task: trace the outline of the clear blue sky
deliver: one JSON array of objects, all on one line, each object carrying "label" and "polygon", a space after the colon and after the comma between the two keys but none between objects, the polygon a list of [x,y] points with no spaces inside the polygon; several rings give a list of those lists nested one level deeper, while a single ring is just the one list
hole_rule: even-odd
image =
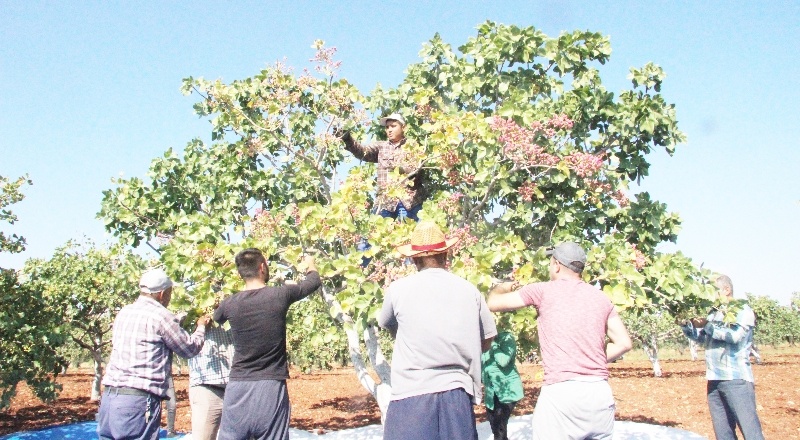
[{"label": "clear blue sky", "polygon": [[587,1],[285,2],[48,2],[7,0],[0,3],[0,174],[11,177],[27,173],[35,184],[25,189],[26,199],[13,207],[20,219],[14,226],[0,225],[1,230],[26,236],[29,250],[19,255],[0,255],[0,267],[18,267],[29,257],[49,257],[56,246],[85,235],[101,243],[111,239],[94,216],[113,176],[143,176],[152,159],[170,147],[180,150],[193,137],[209,138],[209,125],[192,114],[193,99],[179,94],[181,78],[192,75],[229,81],[250,76],[280,58],[301,70],[313,55],[312,42],[318,38],[339,49],[338,56],[343,62],[341,74],[367,94],[378,83],[391,87],[401,82],[405,68],[416,61],[421,45],[437,32],[456,47],[475,34],[475,27],[487,19],[507,24],[533,25],[550,35],[581,28],[611,35],[612,60],[600,71],[605,85],[615,93],[628,86],[627,69],[653,61],[664,68],[668,76],[661,93],[676,105],[680,126],[690,139],[672,156],[653,154],[651,175],[632,191],[646,190],[681,215],[684,225],[677,244],[664,250],[680,250],[712,270],[729,273],[737,290],[775,297],[785,305],[792,291],[799,291],[800,205],[799,79],[800,2]]}]

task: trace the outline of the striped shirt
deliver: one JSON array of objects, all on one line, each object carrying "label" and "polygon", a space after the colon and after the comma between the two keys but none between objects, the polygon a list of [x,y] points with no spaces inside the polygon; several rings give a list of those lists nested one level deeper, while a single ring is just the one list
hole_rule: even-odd
[{"label": "striped shirt", "polygon": [[174,352],[185,359],[194,356],[202,349],[206,327],[200,325],[192,335],[182,329],[176,316],[170,312],[157,301],[147,296],[140,296],[135,302],[122,308],[116,318],[113,326],[112,351],[105,375],[102,382],[104,386],[133,388],[146,391],[161,397],[165,396],[168,388],[167,379],[171,373],[171,353]]},{"label": "striped shirt", "polygon": [[[406,143],[405,139],[396,144],[389,141],[380,141],[369,144],[362,144],[354,140],[349,133],[345,133],[342,139],[345,144],[345,149],[363,161],[377,163],[377,181],[378,189],[377,210],[385,209],[391,211],[395,211],[399,202],[403,203],[407,210],[423,203],[427,195],[422,171],[405,163],[406,158],[402,148]],[[395,169],[399,169],[408,181],[405,196],[399,199],[392,199],[382,194],[390,183],[390,173]]]},{"label": "striped shirt", "polygon": [[693,328],[690,324],[681,328],[686,336],[705,345],[706,365],[707,369],[706,376],[707,380],[735,380],[740,379],[750,382],[754,382],[749,356],[753,340],[753,328],[755,324],[755,316],[750,306],[746,305],[737,315],[736,322],[728,325],[723,322],[723,315],[719,312],[711,313],[708,317],[708,324],[702,329]]},{"label": "striped shirt", "polygon": [[188,362],[190,381],[189,379],[190,386],[207,385],[225,385],[228,383],[234,352],[233,340],[231,331],[223,329],[219,326],[215,326],[206,330],[206,336],[204,346],[199,354],[189,359]]}]

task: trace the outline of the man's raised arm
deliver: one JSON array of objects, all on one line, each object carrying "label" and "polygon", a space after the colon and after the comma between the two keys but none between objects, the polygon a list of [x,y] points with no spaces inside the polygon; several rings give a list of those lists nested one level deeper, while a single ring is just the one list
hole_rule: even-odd
[{"label": "man's raised arm", "polygon": [[489,309],[493,312],[500,312],[511,311],[526,307],[525,303],[517,290],[513,288],[519,284],[515,282],[505,282],[496,285],[491,290],[487,302]]},{"label": "man's raised arm", "polygon": [[364,161],[376,163],[378,159],[378,147],[374,144],[362,144],[353,139],[352,134],[348,131],[335,134],[345,143],[345,149],[353,154],[357,158]]}]

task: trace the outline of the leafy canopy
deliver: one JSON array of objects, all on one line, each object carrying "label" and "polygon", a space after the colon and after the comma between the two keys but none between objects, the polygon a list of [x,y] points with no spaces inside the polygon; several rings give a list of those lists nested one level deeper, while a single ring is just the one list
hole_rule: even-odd
[{"label": "leafy canopy", "polygon": [[[47,401],[54,399],[61,387],[55,381],[55,376],[66,367],[66,362],[56,351],[64,342],[65,338],[60,325],[60,317],[47,303],[40,292],[19,282],[17,274],[14,270],[0,268],[0,354],[0,410],[6,409],[16,392],[17,383],[24,381],[31,387],[37,397]],[[20,189],[23,184],[32,184],[25,176],[12,181],[0,175],[0,220],[13,225],[17,219],[8,206],[23,200],[24,196]],[[24,250],[25,239],[15,234],[7,236],[0,231],[0,252],[20,252]]]},{"label": "leafy canopy", "polygon": [[[182,92],[199,97],[194,110],[212,123],[211,144],[195,138],[180,155],[171,149],[152,163],[146,179],[116,180],[116,187],[105,192],[100,218],[125,243],[135,245],[145,242],[158,251],[169,272],[189,283],[184,306],[206,308],[241,286],[231,262],[236,250],[254,245],[270,255],[271,272],[280,279],[294,277],[301,252],[316,253],[331,315],[362,329],[370,326],[387,284],[412,270],[392,249],[407,240],[414,225],[385,219],[368,213],[375,196],[374,164],[355,163],[335,134],[347,129],[357,138],[384,136],[373,119],[398,110],[406,117],[409,145],[402,160],[426,175],[433,193],[420,216],[435,221],[462,239],[453,259],[452,270],[485,290],[495,278],[513,278],[524,282],[546,279],[546,259],[540,247],[566,240],[577,240],[590,250],[585,280],[599,284],[617,306],[634,310],[664,310],[673,315],[693,313],[710,305],[715,297],[706,272],[696,268],[685,255],[658,253],[658,244],[676,240],[681,220],[647,193],[633,193],[630,184],[648,176],[648,153],[661,148],[672,154],[686,136],[678,129],[675,108],[660,95],[665,74],[655,63],[630,69],[631,88],[616,95],[603,87],[599,71],[612,54],[607,36],[580,30],[551,37],[534,28],[481,23],[476,34],[456,50],[437,35],[422,46],[419,62],[408,67],[404,81],[394,88],[377,87],[367,97],[339,75],[334,49],[317,40],[314,71],[298,73],[278,62],[250,78],[229,82],[188,77],[184,81]],[[531,310],[517,312],[510,325],[523,332],[534,324]],[[367,269],[360,268],[362,255],[354,246],[364,237],[374,246],[364,254],[374,259]],[[396,196],[406,189],[397,171],[385,191]]]}]

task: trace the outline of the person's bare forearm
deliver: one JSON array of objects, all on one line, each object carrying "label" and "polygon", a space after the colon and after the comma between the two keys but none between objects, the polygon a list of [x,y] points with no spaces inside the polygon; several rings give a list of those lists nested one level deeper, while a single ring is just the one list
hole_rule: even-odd
[{"label": "person's bare forearm", "polygon": [[508,282],[500,283],[492,287],[489,292],[489,296],[487,302],[489,309],[493,312],[513,311],[526,306],[516,290],[519,286],[519,282],[513,282]]},{"label": "person's bare forearm", "polygon": [[613,342],[609,342],[606,347],[607,362],[609,363],[613,362],[630,350],[630,346]]},{"label": "person's bare forearm", "polygon": [[612,362],[620,357],[632,348],[632,341],[620,317],[616,314],[608,318],[607,325],[607,334],[609,341],[606,346],[607,362]]}]

